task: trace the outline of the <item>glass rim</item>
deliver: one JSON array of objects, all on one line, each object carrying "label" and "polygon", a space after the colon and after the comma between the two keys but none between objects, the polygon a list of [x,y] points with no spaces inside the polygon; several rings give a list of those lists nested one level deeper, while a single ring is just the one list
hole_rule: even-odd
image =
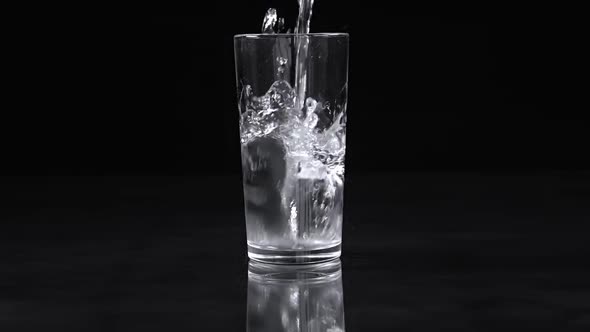
[{"label": "glass rim", "polygon": [[283,37],[281,38],[300,36],[314,37],[333,38],[348,38],[350,34],[342,32],[336,33],[307,33],[303,34],[289,33],[254,33],[238,34],[234,35],[234,39],[250,38],[253,39],[274,38],[278,38]]}]

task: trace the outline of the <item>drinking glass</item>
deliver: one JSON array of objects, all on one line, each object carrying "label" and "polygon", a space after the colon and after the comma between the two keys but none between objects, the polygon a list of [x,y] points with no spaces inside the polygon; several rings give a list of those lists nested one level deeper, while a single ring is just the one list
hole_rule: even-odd
[{"label": "drinking glass", "polygon": [[276,263],[310,263],[334,259],[340,256],[342,236],[344,173],[344,162],[346,142],[346,112],[348,80],[348,35],[343,33],[312,33],[308,34],[258,34],[236,35],[234,39],[239,116],[248,254],[252,260]]}]

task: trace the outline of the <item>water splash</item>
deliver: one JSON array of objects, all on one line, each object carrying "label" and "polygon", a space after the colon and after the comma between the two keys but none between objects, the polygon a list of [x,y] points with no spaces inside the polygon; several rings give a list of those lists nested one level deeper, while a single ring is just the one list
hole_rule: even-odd
[{"label": "water splash", "polygon": [[[288,221],[288,228],[281,231],[286,234],[278,237],[284,239],[289,238],[293,240],[293,246],[300,245],[302,241],[312,240],[318,236],[329,241],[338,238],[337,231],[341,224],[343,177],[344,173],[345,135],[345,123],[342,119],[344,110],[329,119],[328,114],[332,114],[329,102],[321,103],[310,97],[306,99],[303,112],[295,106],[295,91],[287,81],[275,81],[263,96],[254,96],[250,87],[246,85],[242,91],[240,128],[243,151],[256,151],[255,147],[266,139],[271,139],[281,146],[280,164],[284,169],[280,187],[273,187],[280,200],[280,207],[273,208],[283,210]],[[267,168],[254,167],[248,163],[244,163],[245,175],[253,171],[263,174],[272,174],[272,164],[257,162]],[[319,118],[327,119],[327,124],[320,125]]]},{"label": "water splash", "polygon": [[276,9],[272,8],[269,8],[264,18],[262,28],[262,33],[275,33],[275,27],[277,23],[277,13]]},{"label": "water splash", "polygon": [[278,17],[277,10],[274,8],[269,8],[264,18],[262,26],[262,33],[269,34],[274,34],[283,32],[285,29],[285,21],[283,17]]},{"label": "water splash", "polygon": [[[343,117],[345,105],[331,105],[326,101],[318,101],[311,97],[306,96],[309,58],[309,35],[313,0],[299,0],[299,14],[295,30],[294,45],[281,45],[281,41],[291,41],[278,38],[273,52],[277,55],[275,62],[276,80],[263,96],[253,96],[251,86],[243,86],[240,102],[240,129],[243,155],[247,155],[243,167],[250,187],[257,188],[266,192],[265,200],[252,200],[247,219],[253,226],[249,239],[255,239],[259,245],[274,243],[271,239],[292,239],[291,244],[280,244],[294,248],[318,241],[327,246],[339,243],[342,218],[342,203],[345,143],[345,121]],[[278,17],[276,9],[270,7],[265,16],[262,27],[262,33],[273,34],[284,32],[284,20]],[[250,157],[249,154],[258,152],[257,145],[276,146],[274,158],[262,156]],[[290,85],[288,65],[290,58],[295,68],[294,86]],[[276,220],[283,220],[288,219],[288,225],[277,227]],[[289,52],[294,47],[294,56]]]}]

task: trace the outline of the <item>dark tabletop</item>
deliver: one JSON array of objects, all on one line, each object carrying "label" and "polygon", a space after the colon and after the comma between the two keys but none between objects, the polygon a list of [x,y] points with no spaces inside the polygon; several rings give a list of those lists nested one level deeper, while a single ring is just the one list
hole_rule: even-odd
[{"label": "dark tabletop", "polygon": [[[346,185],[342,264],[344,311],[347,331],[502,331],[508,328],[542,331],[590,331],[590,177],[588,173],[563,172],[535,174],[406,173],[348,176]],[[0,331],[246,331],[248,276],[241,184],[238,176],[168,177],[135,176],[131,177],[1,177],[0,187]]]}]

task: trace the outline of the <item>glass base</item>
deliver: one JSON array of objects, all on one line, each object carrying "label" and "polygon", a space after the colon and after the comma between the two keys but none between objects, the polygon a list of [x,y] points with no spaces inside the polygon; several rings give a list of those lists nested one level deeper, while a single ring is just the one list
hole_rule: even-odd
[{"label": "glass base", "polygon": [[254,247],[248,244],[248,257],[252,260],[265,263],[280,264],[307,264],[324,262],[339,258],[341,254],[341,245],[339,244],[332,247],[313,250],[289,250],[265,249]]}]

